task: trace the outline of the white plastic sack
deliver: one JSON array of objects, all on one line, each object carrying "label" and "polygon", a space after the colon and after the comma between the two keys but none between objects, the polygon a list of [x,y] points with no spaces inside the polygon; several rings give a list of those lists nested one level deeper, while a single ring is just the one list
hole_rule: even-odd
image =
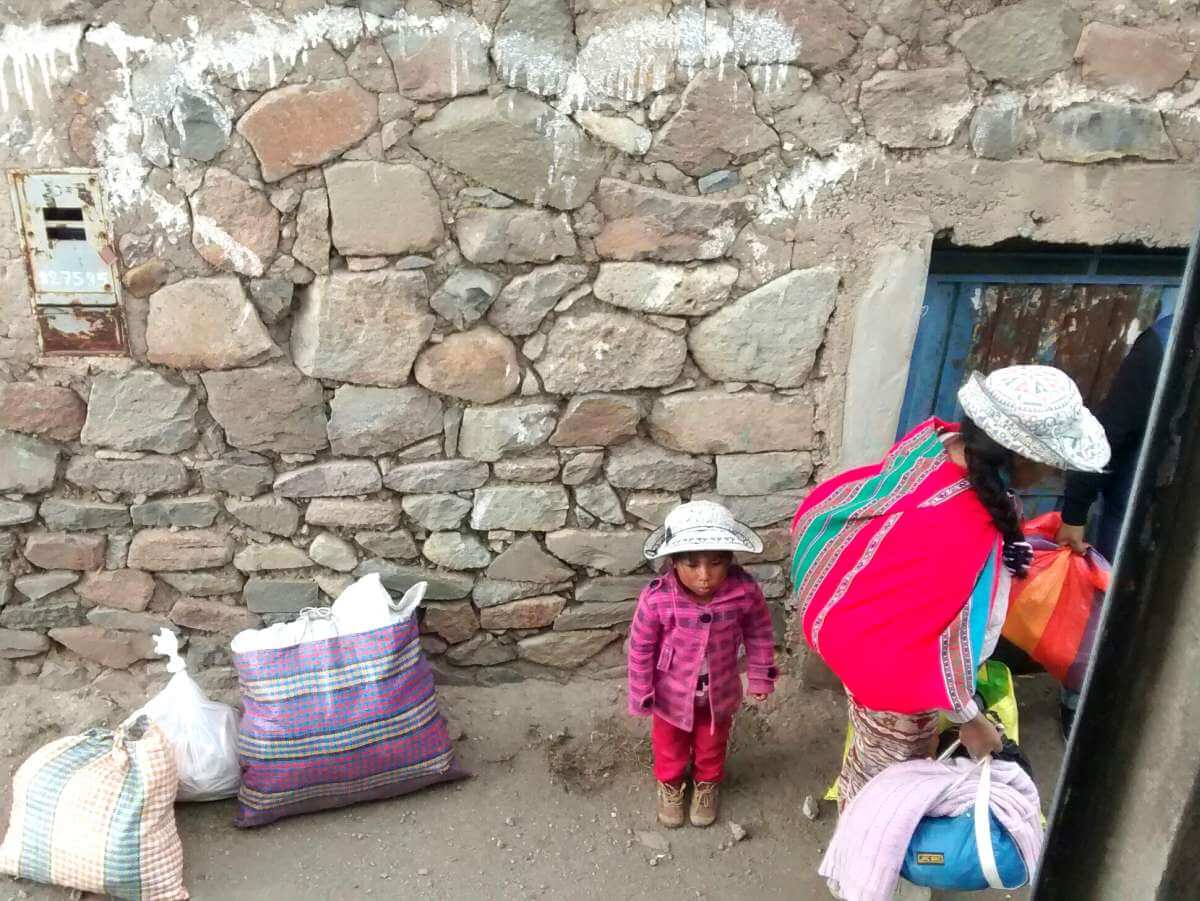
[{"label": "white plastic sack", "polygon": [[240,768],[237,755],[238,714],[231,706],[209,700],[187,672],[185,661],[178,655],[178,640],[173,632],[163,628],[155,637],[155,652],[168,657],[168,672],[173,674],[168,684],[135,715],[145,714],[165,733],[175,751],[179,780],[178,801],[208,801],[235,796],[240,785]]},{"label": "white plastic sack", "polygon": [[420,582],[408,589],[399,601],[393,601],[377,572],[363,576],[346,588],[329,608],[305,608],[295,620],[256,630],[244,630],[236,635],[230,645],[234,653],[280,649],[310,642],[369,631],[402,622],[413,615],[425,595],[428,583]]}]

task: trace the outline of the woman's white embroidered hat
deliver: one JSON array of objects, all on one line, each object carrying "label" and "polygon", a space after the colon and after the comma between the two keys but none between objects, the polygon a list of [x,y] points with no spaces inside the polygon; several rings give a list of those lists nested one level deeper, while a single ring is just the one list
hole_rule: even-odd
[{"label": "woman's white embroidered hat", "polygon": [[1023,365],[1000,369],[985,377],[975,371],[958,393],[958,399],[966,415],[997,443],[1025,458],[1064,470],[1101,472],[1110,461],[1111,450],[1103,427],[1085,406],[1077,386],[1066,373],[1054,367],[1037,365]]},{"label": "woman's white embroidered hat", "polygon": [[748,527],[738,522],[727,508],[712,501],[694,501],[678,506],[667,515],[663,526],[651,533],[644,546],[644,554],[647,559],[655,559],[674,554],[709,551],[722,551],[760,553],[763,547],[761,539]]}]

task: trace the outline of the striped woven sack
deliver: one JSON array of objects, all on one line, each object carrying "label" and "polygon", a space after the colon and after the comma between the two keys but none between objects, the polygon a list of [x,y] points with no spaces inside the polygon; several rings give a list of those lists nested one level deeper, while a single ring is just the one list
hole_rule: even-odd
[{"label": "striped woven sack", "polygon": [[415,617],[366,632],[308,642],[285,648],[234,653],[245,710],[240,726],[238,751],[243,775],[235,824],[244,827],[259,826],[288,816],[397,796],[468,775],[457,764],[445,720],[439,713],[432,672],[421,650]]},{"label": "striped woven sack", "polygon": [[177,777],[174,751],[163,732],[144,717],[136,717],[115,731],[96,729],[55,741],[38,750],[18,768],[14,778],[12,813],[7,833],[0,849],[0,871],[12,876],[136,901],[172,901],[189,897],[182,883],[183,853],[174,817]]}]

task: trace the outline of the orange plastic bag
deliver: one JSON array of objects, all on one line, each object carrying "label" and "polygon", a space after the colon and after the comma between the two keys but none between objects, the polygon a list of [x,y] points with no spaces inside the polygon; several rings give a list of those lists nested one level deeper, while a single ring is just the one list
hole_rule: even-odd
[{"label": "orange plastic bag", "polygon": [[1054,538],[1061,525],[1061,513],[1049,513],[1028,522],[1024,530],[1034,550],[1033,561],[1026,576],[1013,582],[1003,636],[1026,653],[1056,679],[1072,690],[1080,689],[1090,658],[1100,611],[1110,580],[1110,564],[1093,549],[1083,556],[1054,543]]}]

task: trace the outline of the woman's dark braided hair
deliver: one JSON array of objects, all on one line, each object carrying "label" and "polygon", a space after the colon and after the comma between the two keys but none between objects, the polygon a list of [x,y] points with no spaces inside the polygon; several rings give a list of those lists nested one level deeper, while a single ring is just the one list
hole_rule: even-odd
[{"label": "woman's dark braided hair", "polygon": [[1016,506],[1009,494],[1007,485],[1011,477],[1015,455],[993,439],[970,419],[965,416],[960,423],[970,484],[1002,536],[1006,551],[1011,550],[1014,545],[1026,542]]}]

